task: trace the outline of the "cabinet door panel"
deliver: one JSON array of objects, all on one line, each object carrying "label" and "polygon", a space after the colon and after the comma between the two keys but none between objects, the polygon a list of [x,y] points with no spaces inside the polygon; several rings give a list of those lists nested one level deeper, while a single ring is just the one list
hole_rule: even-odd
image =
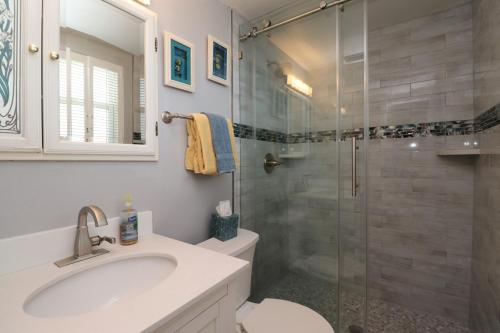
[{"label": "cabinet door panel", "polygon": [[220,332],[219,315],[219,303],[212,306],[183,327],[177,332],[181,333],[216,333]]},{"label": "cabinet door panel", "polygon": [[41,34],[42,0],[0,0],[0,152],[10,154],[2,154],[2,158],[11,158],[15,159],[17,155],[40,152],[42,147],[41,102]]}]

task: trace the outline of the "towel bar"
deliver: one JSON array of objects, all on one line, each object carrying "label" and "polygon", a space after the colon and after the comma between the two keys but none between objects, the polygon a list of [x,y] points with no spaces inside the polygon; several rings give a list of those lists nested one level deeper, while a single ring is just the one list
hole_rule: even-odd
[{"label": "towel bar", "polygon": [[163,111],[165,112],[162,112],[162,119],[164,123],[169,124],[171,123],[173,119],[179,118],[180,119],[186,119],[191,120],[195,119],[191,116],[183,115],[176,113],[172,113],[167,111]]}]

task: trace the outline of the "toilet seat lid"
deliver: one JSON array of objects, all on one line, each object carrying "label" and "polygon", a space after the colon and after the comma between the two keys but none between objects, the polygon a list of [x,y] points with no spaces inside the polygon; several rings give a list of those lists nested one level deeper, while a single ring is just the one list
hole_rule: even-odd
[{"label": "toilet seat lid", "polygon": [[306,333],[310,332],[319,333],[334,333],[333,329],[327,321],[320,315],[309,308],[299,304],[283,300],[273,299],[264,299],[247,317],[243,319],[242,324],[247,333],[287,332],[288,333]]}]

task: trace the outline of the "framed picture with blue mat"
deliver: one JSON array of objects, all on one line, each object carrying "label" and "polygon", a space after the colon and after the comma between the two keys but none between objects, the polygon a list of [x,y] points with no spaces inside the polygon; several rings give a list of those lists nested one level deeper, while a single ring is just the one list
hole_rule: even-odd
[{"label": "framed picture with blue mat", "polygon": [[208,79],[223,85],[228,86],[230,85],[231,75],[231,51],[227,44],[224,43],[213,36],[209,35],[208,38],[208,53],[207,57],[208,61],[207,65],[208,71],[207,75]]},{"label": "framed picture with blue mat", "polygon": [[194,57],[195,53],[195,48],[193,44],[168,32],[164,32],[164,83],[165,85],[191,92],[195,92],[195,61]]}]

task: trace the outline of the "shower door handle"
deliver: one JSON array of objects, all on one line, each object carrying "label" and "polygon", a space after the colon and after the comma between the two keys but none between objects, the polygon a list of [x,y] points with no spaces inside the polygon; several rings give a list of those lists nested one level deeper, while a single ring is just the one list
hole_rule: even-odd
[{"label": "shower door handle", "polygon": [[357,195],[357,162],[356,149],[357,151],[356,142],[356,137],[352,137],[352,197],[356,197]]}]

